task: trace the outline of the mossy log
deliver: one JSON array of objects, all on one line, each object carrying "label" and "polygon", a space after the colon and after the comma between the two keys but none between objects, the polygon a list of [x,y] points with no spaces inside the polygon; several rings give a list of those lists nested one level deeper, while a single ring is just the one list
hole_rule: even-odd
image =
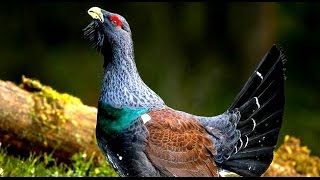
[{"label": "mossy log", "polygon": [[97,108],[84,105],[81,100],[68,94],[61,94],[54,90],[50,87],[42,85],[39,81],[22,77],[22,83],[18,85],[8,81],[0,81],[0,142],[2,147],[5,146],[21,153],[28,153],[31,151],[38,153],[43,152],[49,153],[53,152],[53,156],[60,161],[67,162],[72,155],[78,152],[87,153],[88,157],[95,153],[95,158],[101,159],[102,155],[97,146],[95,136],[95,131]]}]

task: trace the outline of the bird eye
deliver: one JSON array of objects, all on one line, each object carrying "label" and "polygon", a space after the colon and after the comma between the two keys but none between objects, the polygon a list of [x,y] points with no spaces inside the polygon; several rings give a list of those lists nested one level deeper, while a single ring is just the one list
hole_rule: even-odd
[{"label": "bird eye", "polygon": [[114,26],[122,28],[122,23],[118,16],[113,15],[115,16],[110,16],[110,20],[111,22]]},{"label": "bird eye", "polygon": [[117,26],[117,21],[111,20],[112,24],[116,26]]}]

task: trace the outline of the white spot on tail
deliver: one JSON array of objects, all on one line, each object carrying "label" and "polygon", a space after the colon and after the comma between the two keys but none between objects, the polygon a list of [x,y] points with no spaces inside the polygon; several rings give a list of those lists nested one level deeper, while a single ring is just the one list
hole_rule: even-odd
[{"label": "white spot on tail", "polygon": [[150,120],[151,120],[151,117],[147,114],[143,114],[142,116],[141,114],[141,119],[142,119],[144,124]]},{"label": "white spot on tail", "polygon": [[263,81],[263,77],[261,73],[257,71],[256,73]]},{"label": "white spot on tail", "polygon": [[256,101],[256,106],[257,104],[259,110],[260,106],[260,105],[257,97],[254,97]]},{"label": "white spot on tail", "polygon": [[240,139],[240,144],[241,142],[239,149],[240,150],[243,145],[243,142],[241,138]]},{"label": "white spot on tail", "polygon": [[249,139],[247,135],[245,135],[245,136],[247,140],[245,145],[244,147],[245,149],[248,144]]},{"label": "white spot on tail", "polygon": [[256,123],[254,119],[252,117],[251,119],[253,122],[253,126],[252,131],[255,129],[256,125]]},{"label": "white spot on tail", "polygon": [[236,152],[235,153],[239,152],[238,151],[237,146],[235,146]]},{"label": "white spot on tail", "polygon": [[231,155],[230,153],[226,159],[228,160],[231,156]]}]

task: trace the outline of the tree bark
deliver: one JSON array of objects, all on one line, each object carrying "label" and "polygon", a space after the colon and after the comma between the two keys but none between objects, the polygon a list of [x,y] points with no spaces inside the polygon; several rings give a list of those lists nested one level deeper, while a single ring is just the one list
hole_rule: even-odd
[{"label": "tree bark", "polygon": [[80,99],[67,94],[61,94],[47,86],[43,86],[39,81],[30,79],[23,77],[22,82],[19,86],[9,81],[0,81],[0,142],[2,147],[7,146],[11,149],[20,153],[28,153],[31,151],[38,153],[43,152],[51,153],[53,150],[53,155],[58,161],[69,162],[71,156],[78,152],[86,153],[89,158],[93,152],[95,155],[95,159],[103,157],[97,146],[95,136],[95,131],[97,108],[83,105]]}]

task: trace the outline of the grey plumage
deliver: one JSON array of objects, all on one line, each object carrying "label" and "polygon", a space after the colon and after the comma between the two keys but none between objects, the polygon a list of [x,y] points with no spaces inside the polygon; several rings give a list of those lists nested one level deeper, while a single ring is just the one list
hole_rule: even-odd
[{"label": "grey plumage", "polygon": [[[108,17],[114,15],[120,18],[122,22],[122,31],[114,31],[114,30],[101,25],[95,20],[84,29],[85,35],[95,46],[104,56],[104,71],[100,98],[98,103],[106,103],[116,107],[125,107],[138,108],[145,107],[150,108],[164,105],[163,100],[152,90],[144,83],[138,73],[134,59],[134,53],[133,44],[131,36],[131,31],[129,25],[124,18],[120,15],[102,10]],[[105,21],[105,23],[110,23],[109,21]]]},{"label": "grey plumage", "polygon": [[[99,8],[90,8],[89,13],[95,19],[84,30],[86,37],[96,49],[104,55],[104,73],[98,107],[98,114],[96,132],[99,147],[112,165],[121,176],[175,176],[174,168],[177,174],[188,175],[198,174],[205,175],[212,175],[217,174],[215,165],[244,176],[259,176],[267,169],[273,157],[272,153],[276,143],[282,120],[284,101],[284,77],[283,73],[284,59],[282,51],[275,46],[267,53],[227,111],[220,115],[209,117],[198,116],[169,108],[161,98],[142,81],[135,64],[133,45],[130,27],[126,20],[120,15],[108,12]],[[157,127],[165,127],[169,124],[171,131],[165,135],[165,142],[160,142],[162,129],[158,130],[159,138],[155,137],[154,142],[171,150],[177,150],[182,143],[177,142],[173,143],[169,142],[173,136],[178,136],[171,123],[176,123],[178,118],[185,118],[189,120],[189,126],[182,128],[201,127],[196,133],[202,141],[196,143],[199,150],[199,156],[212,159],[203,159],[194,164],[207,168],[206,170],[193,172],[192,167],[177,168],[179,159],[168,154],[157,152],[148,156],[145,148],[150,134],[143,119],[143,115],[155,122],[148,114],[164,108],[172,114],[163,114],[163,117],[156,113],[153,117],[167,121],[165,125],[160,123]],[[172,159],[176,160],[175,167],[167,167],[162,163],[169,158],[172,164]],[[195,147],[187,143],[185,148],[190,151]],[[191,156],[185,156],[178,153],[180,157],[187,159]],[[149,152],[154,152],[152,148]],[[194,160],[198,158],[193,156]],[[212,164],[203,164],[208,162]]]}]

